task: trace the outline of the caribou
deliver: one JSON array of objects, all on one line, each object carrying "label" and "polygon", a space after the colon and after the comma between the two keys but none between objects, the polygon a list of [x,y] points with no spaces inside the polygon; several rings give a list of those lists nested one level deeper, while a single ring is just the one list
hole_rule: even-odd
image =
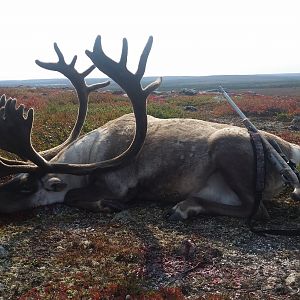
[{"label": "caribou", "polygon": [[[245,128],[195,119],[160,119],[147,115],[147,98],[161,83],[161,77],[143,89],[141,83],[145,70],[153,39],[150,37],[142,53],[136,73],[130,72],[127,67],[128,43],[124,38],[120,62],[114,61],[104,53],[99,35],[94,44],[93,51],[86,51],[87,56],[91,59],[93,65],[81,74],[75,69],[76,55],[68,65],[58,46],[53,44],[59,60],[55,63],[35,61],[40,67],[62,73],[73,85],[77,93],[79,103],[78,116],[73,129],[66,141],[56,147],[40,152],[36,151],[31,142],[31,134],[34,117],[33,109],[25,110],[23,106],[16,106],[16,100],[2,96],[0,102],[0,149],[16,154],[21,159],[13,161],[0,156],[0,177],[11,175],[12,178],[0,186],[0,213],[11,213],[40,206],[59,203],[96,212],[116,211],[124,209],[132,199],[142,201],[160,201],[173,203],[173,207],[168,215],[170,219],[184,219],[201,214],[224,215],[245,218],[251,213],[255,197],[254,183],[255,179],[254,156],[249,134]],[[80,137],[80,133],[86,117],[89,93],[110,84],[106,82],[88,86],[84,78],[97,68],[118,84],[127,94],[132,104],[133,113],[124,115]],[[284,181],[273,165],[266,162],[266,181],[262,199],[270,199],[277,193],[283,189]],[[300,163],[300,147],[266,132],[260,132],[267,140],[276,142],[288,158]],[[261,202],[256,217],[268,217],[268,213],[263,202]],[[295,187],[292,197],[300,199],[299,187]]]}]

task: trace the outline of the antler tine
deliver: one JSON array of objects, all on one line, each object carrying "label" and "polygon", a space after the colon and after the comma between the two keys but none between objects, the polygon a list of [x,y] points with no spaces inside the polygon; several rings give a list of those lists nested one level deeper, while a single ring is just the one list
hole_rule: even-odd
[{"label": "antler tine", "polygon": [[23,162],[15,161],[19,164],[7,164],[7,162],[13,162],[1,158],[0,161],[0,177],[2,177],[19,173],[33,173],[37,171],[38,169],[38,167],[34,165]]},{"label": "antler tine", "polygon": [[[65,60],[63,55],[56,42],[54,44],[55,53],[56,52],[59,59],[59,62],[65,63]],[[76,56],[75,54],[75,56],[74,59]]]},{"label": "antler tine", "polygon": [[125,69],[127,64],[128,50],[128,43],[126,38],[124,38],[123,41],[122,51],[120,59],[120,64],[121,66],[122,64]]},{"label": "antler tine", "polygon": [[[137,72],[136,71],[136,76],[141,80],[145,72],[145,70],[148,58],[152,47],[153,42],[153,38],[154,37],[150,36],[144,49],[141,56]],[[148,96],[149,95],[156,89],[159,87],[162,81],[162,77],[159,77],[158,79],[151,83],[143,89],[144,93]]]},{"label": "antler tine", "polygon": [[6,101],[5,105],[1,109],[2,113],[0,119],[0,148],[9,152],[17,154],[19,157],[27,159],[39,166],[44,167],[48,166],[47,162],[36,152],[32,146],[31,141],[31,134],[34,112],[32,108],[28,110],[26,116],[25,114],[23,105],[20,105],[17,109],[16,104],[16,100],[11,98]]},{"label": "antler tine", "polygon": [[148,58],[149,55],[152,47],[153,42],[153,38],[154,37],[150,36],[147,42],[141,55],[140,60],[136,74],[137,78],[138,77],[140,81],[144,75]]},{"label": "antler tine", "polygon": [[88,69],[81,73],[81,74],[84,78],[88,76],[96,67],[93,65],[88,68]]},{"label": "antler tine", "polygon": [[39,60],[35,60],[36,64],[43,68],[50,70],[59,72],[63,74],[65,76],[71,81],[73,85],[78,81],[79,77],[81,79],[85,78],[83,76],[77,76],[80,75],[75,69],[75,65],[77,60],[77,56],[75,55],[72,60],[70,64],[67,64],[63,55],[60,49],[57,44],[58,43],[54,43],[54,49],[58,57],[58,63],[42,62]]},{"label": "antler tine", "polygon": [[58,63],[49,63],[43,62],[36,60],[37,65],[43,68],[50,70],[57,71],[61,73],[70,80],[76,91],[79,101],[79,108],[76,122],[67,140],[60,145],[42,152],[40,154],[47,159],[50,159],[56,155],[60,151],[65,147],[76,139],[79,135],[85,120],[87,112],[88,97],[91,92],[109,85],[109,81],[88,86],[85,81],[85,79],[95,68],[94,64],[88,68],[88,69],[81,73],[80,73],[75,69],[75,65],[77,60],[77,56],[75,55],[72,60],[70,64],[67,64],[61,51],[57,44],[58,43],[54,43],[54,49],[58,57]]},{"label": "antler tine", "polygon": [[70,64],[71,67],[74,68],[77,60],[77,55],[75,55],[72,60]]},{"label": "antler tine", "polygon": [[159,86],[161,82],[161,78],[151,84],[151,89],[148,88],[148,85],[145,89],[141,89],[141,85],[140,82],[144,74],[148,57],[152,46],[153,41],[153,37],[150,36],[144,49],[141,56],[137,72],[134,74],[129,71],[126,66],[127,63],[128,45],[127,41],[124,37],[121,57],[119,62],[115,62],[104,53],[102,46],[101,40],[101,36],[97,36],[94,44],[93,51],[86,50],[86,53],[93,62],[96,67],[111,78],[123,88],[131,99],[131,93],[134,99],[137,93],[144,98],[144,97],[149,95],[153,90]]},{"label": "antler tine", "polygon": [[[0,119],[4,118],[5,112],[5,106],[7,99],[6,101],[6,96],[4,93],[0,98]],[[12,160],[9,160],[4,158],[0,156],[0,165],[2,166],[3,164],[8,165],[12,165],[16,164],[16,161]],[[0,173],[0,177],[1,176],[9,175],[10,174],[6,174],[7,172],[7,168],[4,169],[6,170],[3,175]],[[23,162],[19,161],[18,162],[18,163],[23,164]],[[24,162],[24,164],[28,164],[26,163]]]},{"label": "antler tine", "polygon": [[18,165],[28,165],[31,164],[25,161],[16,160],[12,160],[1,157],[0,156],[0,161],[5,164],[8,165],[13,165],[17,166]]}]

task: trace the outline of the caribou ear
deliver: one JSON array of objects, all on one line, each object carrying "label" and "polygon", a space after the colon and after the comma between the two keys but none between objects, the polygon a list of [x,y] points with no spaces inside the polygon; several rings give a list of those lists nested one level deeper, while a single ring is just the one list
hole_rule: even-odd
[{"label": "caribou ear", "polygon": [[62,191],[63,190],[67,187],[67,184],[60,179],[61,178],[56,177],[52,177],[48,179],[47,180],[44,184],[45,189],[49,191],[58,192]]}]

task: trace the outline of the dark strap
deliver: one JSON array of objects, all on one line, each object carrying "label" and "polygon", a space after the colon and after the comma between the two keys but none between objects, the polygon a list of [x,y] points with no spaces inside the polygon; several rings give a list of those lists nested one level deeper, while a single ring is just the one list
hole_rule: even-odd
[{"label": "dark strap", "polygon": [[254,216],[257,212],[259,208],[260,204],[262,200],[262,194],[265,187],[265,175],[266,171],[265,164],[265,154],[263,145],[260,134],[256,132],[253,132],[249,131],[250,136],[253,149],[255,165],[255,171],[254,169],[255,177],[255,199],[253,207],[251,213],[248,218],[248,223],[252,223],[251,222]]},{"label": "dark strap", "polygon": [[[259,208],[260,204],[262,200],[262,194],[265,187],[265,178],[266,172],[265,163],[266,163],[264,147],[259,133],[249,131],[250,136],[253,149],[255,164],[255,199],[253,207],[251,213],[248,218],[247,223],[251,231],[256,234],[261,235],[269,234],[273,235],[296,236],[300,236],[300,228],[294,229],[275,229],[255,228],[253,222],[253,218],[257,212]],[[274,147],[276,151],[281,151],[280,147]],[[284,153],[278,153],[281,155]]]}]

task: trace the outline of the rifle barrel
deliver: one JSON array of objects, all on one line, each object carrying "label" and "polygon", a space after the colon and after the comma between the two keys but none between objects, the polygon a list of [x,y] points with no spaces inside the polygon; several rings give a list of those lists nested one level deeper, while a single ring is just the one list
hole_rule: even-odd
[{"label": "rifle barrel", "polygon": [[254,125],[245,115],[239,108],[227,93],[222,86],[219,86],[219,89],[220,91],[226,99],[227,101],[230,105],[236,112],[241,118],[243,123],[247,129],[253,132],[258,132],[257,128]]},{"label": "rifle barrel", "polygon": [[243,120],[248,118],[244,115],[244,114],[235,103],[227,93],[222,86],[219,86],[219,88],[222,93],[228,102],[231,106],[238,114],[242,119]]}]

